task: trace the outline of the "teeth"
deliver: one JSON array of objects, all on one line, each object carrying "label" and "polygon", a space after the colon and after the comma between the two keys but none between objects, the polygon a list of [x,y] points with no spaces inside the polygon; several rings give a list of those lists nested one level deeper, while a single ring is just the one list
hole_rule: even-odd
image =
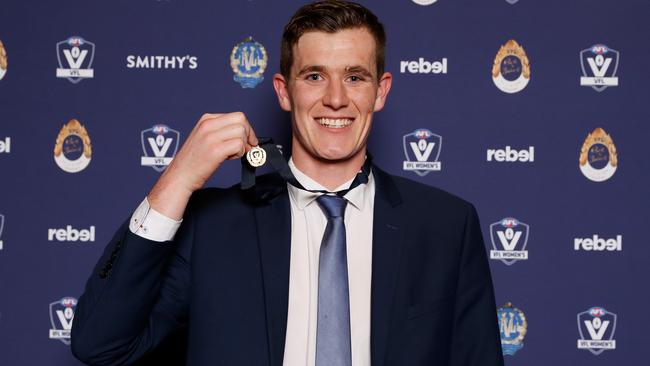
[{"label": "teeth", "polygon": [[319,118],[315,120],[319,123],[319,124],[329,128],[342,128],[347,126],[351,124],[354,120],[345,118],[341,119]]}]

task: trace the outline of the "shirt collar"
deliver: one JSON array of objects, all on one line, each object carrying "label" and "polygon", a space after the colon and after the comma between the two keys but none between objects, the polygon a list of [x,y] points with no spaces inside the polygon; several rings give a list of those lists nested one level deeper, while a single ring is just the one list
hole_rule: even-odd
[{"label": "shirt collar", "polygon": [[[295,178],[305,189],[312,190],[321,190],[331,192],[335,192],[349,188],[355,178],[353,178],[345,182],[333,190],[329,190],[305,174],[297,168],[293,162],[292,158],[290,158],[288,164]],[[359,210],[363,210],[367,188],[373,181],[372,171],[369,175],[367,184],[361,184],[348,192],[344,197],[351,205]],[[304,210],[304,208],[318,198],[323,193],[311,192],[297,188],[287,183],[289,191],[293,197],[299,209]]]}]

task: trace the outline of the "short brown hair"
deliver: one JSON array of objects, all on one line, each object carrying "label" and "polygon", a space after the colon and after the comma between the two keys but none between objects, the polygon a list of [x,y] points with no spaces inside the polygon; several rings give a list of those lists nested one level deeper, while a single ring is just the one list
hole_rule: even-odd
[{"label": "short brown hair", "polygon": [[352,2],[336,0],[326,0],[312,3],[301,7],[292,17],[284,28],[281,45],[280,66],[281,74],[288,79],[293,62],[293,47],[304,33],[311,31],[320,31],[330,33],[334,33],[341,30],[355,28],[366,28],[371,34],[375,40],[376,46],[376,66],[378,79],[383,73],[385,64],[385,48],[386,38],[383,26],[371,11],[359,4]]}]

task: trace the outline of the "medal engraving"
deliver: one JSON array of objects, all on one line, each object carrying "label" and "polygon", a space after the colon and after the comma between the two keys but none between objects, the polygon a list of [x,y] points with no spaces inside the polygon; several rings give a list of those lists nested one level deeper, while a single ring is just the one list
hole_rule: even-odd
[{"label": "medal engraving", "polygon": [[259,167],[265,164],[266,160],[266,151],[262,148],[258,146],[254,147],[246,153],[246,158],[249,164],[254,167]]}]

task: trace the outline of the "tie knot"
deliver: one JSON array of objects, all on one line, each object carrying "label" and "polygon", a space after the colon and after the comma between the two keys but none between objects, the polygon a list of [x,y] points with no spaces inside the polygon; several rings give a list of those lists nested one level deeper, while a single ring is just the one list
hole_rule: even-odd
[{"label": "tie knot", "polygon": [[322,195],[317,198],[317,202],[324,211],[328,218],[328,219],[333,218],[339,217],[343,217],[345,209],[347,204],[347,200],[342,197],[338,196],[326,195]]}]

